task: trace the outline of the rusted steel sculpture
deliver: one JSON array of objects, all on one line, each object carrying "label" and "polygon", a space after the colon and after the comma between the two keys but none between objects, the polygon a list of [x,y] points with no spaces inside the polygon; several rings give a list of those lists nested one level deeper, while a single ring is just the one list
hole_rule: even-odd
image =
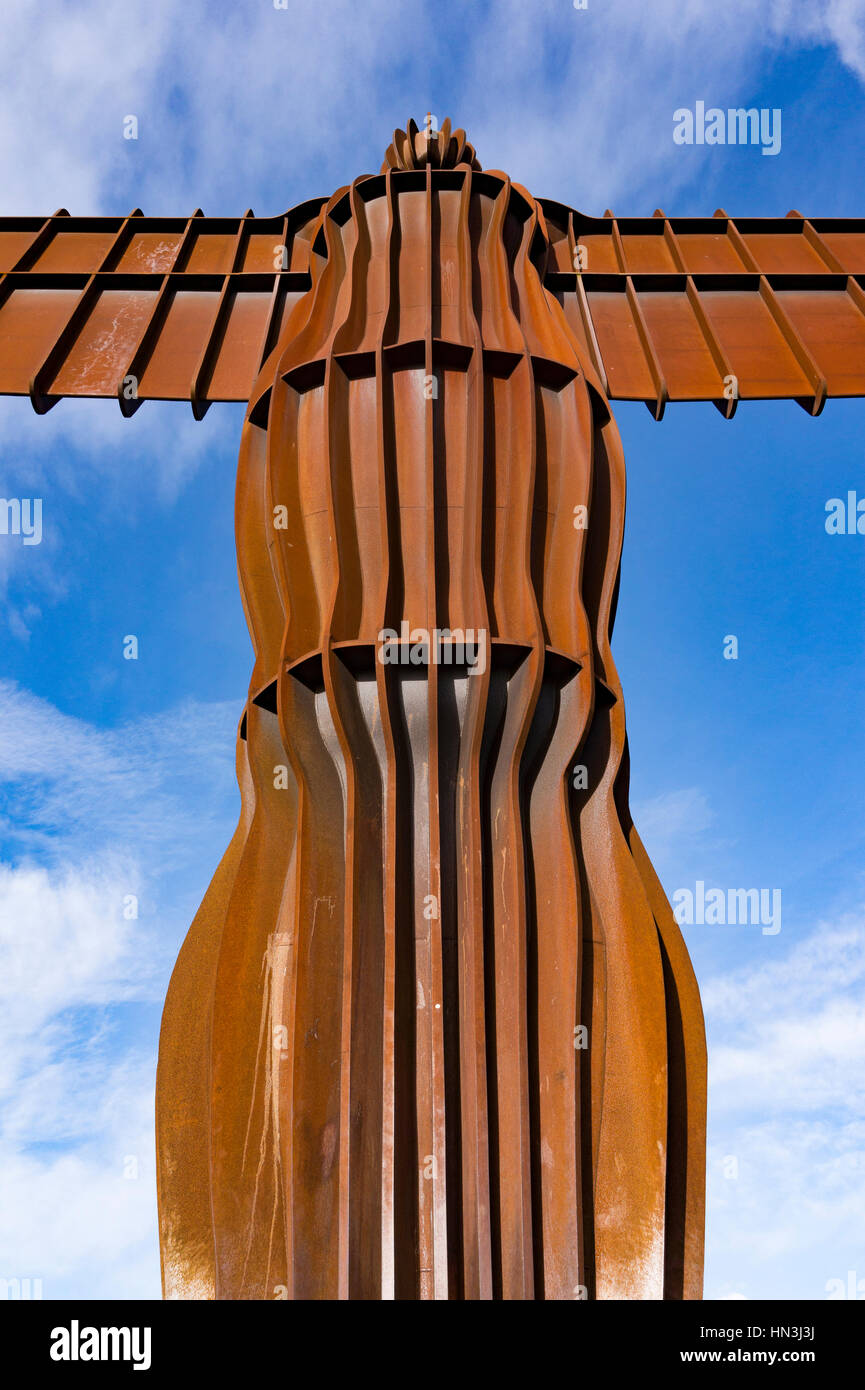
[{"label": "rusted steel sculpture", "polygon": [[698,991],[683,939],[628,813],[628,756],[622,695],[610,650],[624,518],[625,468],[610,399],[644,399],[659,419],[668,400],[713,400],[729,417],[739,398],[793,397],[817,414],[828,396],[865,394],[865,223],[713,219],[593,219],[532,196],[501,172],[483,172],[463,133],[408,125],[388,149],[382,171],[276,219],[49,219],[0,222],[0,391],[28,391],[39,412],[63,395],[116,395],[127,414],[147,398],[189,397],[199,417],[213,399],[248,399],[237,484],[237,557],[256,663],[236,745],[241,821],[181,950],[165,1004],[157,1086],[158,1177],[165,1296],[177,1298],[695,1299],[701,1297],[705,1153],[705,1039]]}]

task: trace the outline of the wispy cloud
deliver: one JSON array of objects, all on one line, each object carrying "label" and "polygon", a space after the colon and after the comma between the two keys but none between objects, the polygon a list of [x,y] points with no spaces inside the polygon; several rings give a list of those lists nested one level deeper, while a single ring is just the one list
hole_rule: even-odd
[{"label": "wispy cloud", "polygon": [[194,421],[190,407],[181,403],[147,403],[132,417],[126,420],[113,400],[64,399],[44,417],[36,417],[27,398],[0,398],[0,497],[40,499],[42,506],[42,536],[39,545],[26,545],[20,536],[0,535],[0,618],[17,640],[27,641],[45,606],[67,594],[73,558],[79,560],[83,510],[89,532],[95,536],[125,525],[141,514],[154,519],[176,506],[205,461],[224,458],[228,469],[233,468],[241,431],[242,407],[221,404],[212,407],[202,422]]},{"label": "wispy cloud", "polygon": [[672,893],[682,884],[693,883],[696,877],[707,877],[707,866],[729,842],[721,836],[709,797],[697,786],[662,791],[651,797],[635,803],[632,808],[633,819],[652,862],[668,893]]},{"label": "wispy cloud", "polygon": [[709,1026],[713,1107],[740,1115],[795,1114],[832,1110],[853,1116],[865,1114],[865,1006],[862,989],[865,978],[865,919],[862,915],[822,926],[792,948],[783,959],[731,973],[704,986],[703,997]]},{"label": "wispy cloud", "polygon": [[748,1297],[768,1285],[779,1296],[825,1298],[827,1280],[842,1278],[858,1262],[864,1278],[862,1182],[865,1177],[865,1015],[862,986],[865,975],[865,913],[822,924],[779,959],[709,980],[702,989],[709,1039],[710,1072],[709,1235],[708,1295],[723,1296],[733,1289]]},{"label": "wispy cloud", "polygon": [[[60,200],[74,212],[126,212],[117,202],[120,188],[150,212],[175,215],[198,205],[221,215],[243,212],[255,187],[274,199],[267,214],[352,178],[362,165],[374,172],[393,124],[432,109],[467,126],[486,165],[507,168],[539,192],[595,203],[650,184],[662,170],[668,196],[684,173],[670,140],[670,114],[698,82],[716,89],[724,101],[747,97],[767,59],[799,45],[831,46],[850,70],[865,80],[865,10],[861,1],[730,0],[721,10],[697,0],[660,0],[648,7],[612,0],[576,12],[570,0],[505,0],[473,6],[470,21],[463,6],[407,0],[397,14],[389,0],[294,0],[285,8],[249,0],[216,13],[206,0],[134,0],[120,8],[92,0],[54,8],[49,26],[40,10],[20,0],[7,0],[1,20],[6,77],[0,97],[0,134],[8,152],[0,210],[27,214],[51,212]],[[130,113],[139,116],[139,140],[123,140],[122,120]],[[460,92],[460,110],[437,109],[455,87]]]},{"label": "wispy cloud", "polygon": [[191,862],[202,841],[211,838],[215,826],[224,824],[227,806],[236,801],[232,753],[238,710],[234,704],[193,702],[107,731],[68,715],[7,681],[0,681],[0,804],[6,817],[0,828],[18,857],[34,850],[45,854],[54,863],[111,847],[113,853],[146,855],[150,873],[162,874],[181,860]]},{"label": "wispy cloud", "polygon": [[0,1159],[4,1180],[0,1188],[0,1278],[41,1280],[44,1298],[159,1298],[153,1134],[153,1059],[149,1056],[115,1058],[80,1068],[71,1060],[58,1060],[55,1070],[41,1069],[22,1090],[16,1118],[31,1125],[29,1147],[5,1135],[0,1140]]},{"label": "wispy cloud", "polygon": [[235,708],[191,704],[108,732],[71,717],[7,682],[0,682],[0,787],[5,815],[6,861],[0,865],[0,1161],[0,1278],[41,1278],[45,1296],[158,1296],[153,1149],[153,1092],[156,1030],[167,979],[179,943],[233,827],[236,804],[231,750]]}]

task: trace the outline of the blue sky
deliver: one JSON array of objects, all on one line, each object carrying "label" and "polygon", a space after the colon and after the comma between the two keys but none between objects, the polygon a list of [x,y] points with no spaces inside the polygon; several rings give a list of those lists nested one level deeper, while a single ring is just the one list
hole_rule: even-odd
[{"label": "blue sky", "polygon": [[[0,495],[43,498],[43,544],[0,537],[0,1277],[41,1278],[45,1297],[158,1297],[151,1095],[162,997],[177,949],[235,824],[234,737],[253,659],[236,586],[232,497],[242,409],[216,405],[199,424],[183,406],[149,404],[126,421],[112,402],[64,402],[43,419],[23,400],[0,400]],[[657,425],[642,406],[617,406],[629,470],[628,527],[614,646],[629,716],[634,816],[666,888],[781,888],[782,926],[773,936],[752,925],[684,927],[706,1004],[711,1056],[706,1296],[825,1298],[828,1280],[865,1279],[865,868],[861,771],[865,761],[865,537],[825,534],[826,500],[865,488],[865,402],[834,402],[814,421],[794,404],[744,405],[728,423],[710,406],[674,406]],[[465,127],[483,163],[586,212],[755,215],[865,216],[865,1],[699,3],[545,0],[472,4],[252,2],[4,3],[0,23],[0,214],[148,212],[269,215],[377,169],[394,127],[430,110]],[[782,152],[767,158],[755,147],[681,147],[672,142],[673,111],[696,103],[782,109]],[[138,635],[139,660],[123,660],[123,636]],[[139,116],[139,140],[121,138],[125,115]],[[738,635],[739,660],[723,660],[723,639]],[[138,920],[122,916],[127,895],[139,897]]]}]

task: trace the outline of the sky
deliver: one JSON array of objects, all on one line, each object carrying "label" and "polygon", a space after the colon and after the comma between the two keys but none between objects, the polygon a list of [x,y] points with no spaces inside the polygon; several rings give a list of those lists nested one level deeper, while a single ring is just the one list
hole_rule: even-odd
[{"label": "sky", "polygon": [[[234,739],[253,661],[236,582],[232,493],[243,408],[217,405],[198,423],[185,406],[151,402],[125,421],[113,401],[65,402],[38,419],[25,399],[0,399],[0,496],[43,499],[42,544],[0,535],[0,1278],[38,1280],[44,1298],[159,1298],[153,1136],[153,1087],[161,1003],[175,955],[237,821]],[[830,402],[817,420],[792,403],[744,404],[729,423],[710,405],[672,406],[657,424],[642,405],[616,405],[629,473],[627,525],[614,649],[628,713],[634,818],[667,892],[754,887],[781,893],[780,926],[684,924],[706,1011],[710,1061],[706,1297],[735,1299],[865,1297],[865,867],[861,768],[865,765],[865,536],[826,534],[826,502],[854,490],[865,498],[865,401]],[[621,0],[496,0],[496,4],[241,0],[234,4],[5,0],[0,15],[0,215],[123,214],[137,206],[152,215],[272,215],[378,169],[394,128],[430,112],[464,126],[483,164],[591,215],[691,214],[865,216],[865,0],[654,0],[650,6]],[[675,144],[673,112],[697,103],[781,110],[782,149]],[[126,635],[138,636],[139,660],[123,659]],[[127,115],[138,116],[139,139],[122,138]],[[723,657],[728,636],[738,637],[738,660]]]}]

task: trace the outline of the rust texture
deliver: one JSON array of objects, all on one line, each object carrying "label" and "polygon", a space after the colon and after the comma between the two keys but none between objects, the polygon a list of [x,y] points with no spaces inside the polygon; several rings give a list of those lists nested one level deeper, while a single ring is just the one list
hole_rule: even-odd
[{"label": "rust texture", "polygon": [[235,507],[240,582],[256,660],[236,744],[241,820],[177,959],[164,1012],[157,1085],[158,1176],[164,1287],[167,1298],[459,1299],[700,1298],[702,1281],[705,1157],[705,1040],[699,994],[684,942],[628,812],[628,753],[622,694],[610,651],[625,509],[624,457],[609,401],[643,399],[659,419],[668,400],[711,400],[729,417],[740,398],[794,398],[816,415],[828,396],[865,394],[865,222],[788,219],[595,219],[532,196],[499,171],[483,172],[463,130],[420,131],[412,121],[388,147],[381,172],[271,219],[70,218],[0,220],[0,392],[28,394],[41,413],[64,395],[115,396],[128,415],[146,399],[189,399],[198,417],[212,400],[246,400]]},{"label": "rust texture", "polygon": [[[739,400],[795,398],[811,413],[818,414],[827,398],[865,395],[865,219],[812,219],[793,211],[784,219],[734,219],[721,210],[710,218],[592,218],[555,202],[537,201],[549,242],[543,284],[560,302],[586,357],[594,366],[608,399],[644,400],[660,419],[667,401],[712,401],[729,416]],[[212,218],[154,219],[135,211],[126,218],[75,218],[61,210],[51,218],[0,218],[0,394],[29,394],[40,413],[64,396],[116,396],[129,415],[146,399],[186,399],[199,417],[213,401],[245,401],[297,302],[309,289],[320,197],[276,217]],[[456,162],[479,168],[464,132],[443,129],[431,140],[411,122],[407,132],[396,131],[382,168],[411,171],[429,144],[433,167],[446,171]]]},{"label": "rust texture", "polygon": [[[428,166],[358,181],[329,200],[312,240],[311,291],[295,309],[253,392],[243,436],[236,506],[241,584],[257,657],[239,750],[243,823],[185,945],[169,992],[159,1058],[159,1150],[165,1279],[168,1296],[331,1298],[648,1298],[700,1296],[703,1219],[705,1051],[698,991],[678,929],[629,819],[623,699],[609,649],[624,517],[624,470],[619,438],[596,374],[542,277],[549,247],[541,209],[503,175]],[[472,634],[487,659],[385,663],[381,634],[389,628],[407,643],[416,630]]]}]

